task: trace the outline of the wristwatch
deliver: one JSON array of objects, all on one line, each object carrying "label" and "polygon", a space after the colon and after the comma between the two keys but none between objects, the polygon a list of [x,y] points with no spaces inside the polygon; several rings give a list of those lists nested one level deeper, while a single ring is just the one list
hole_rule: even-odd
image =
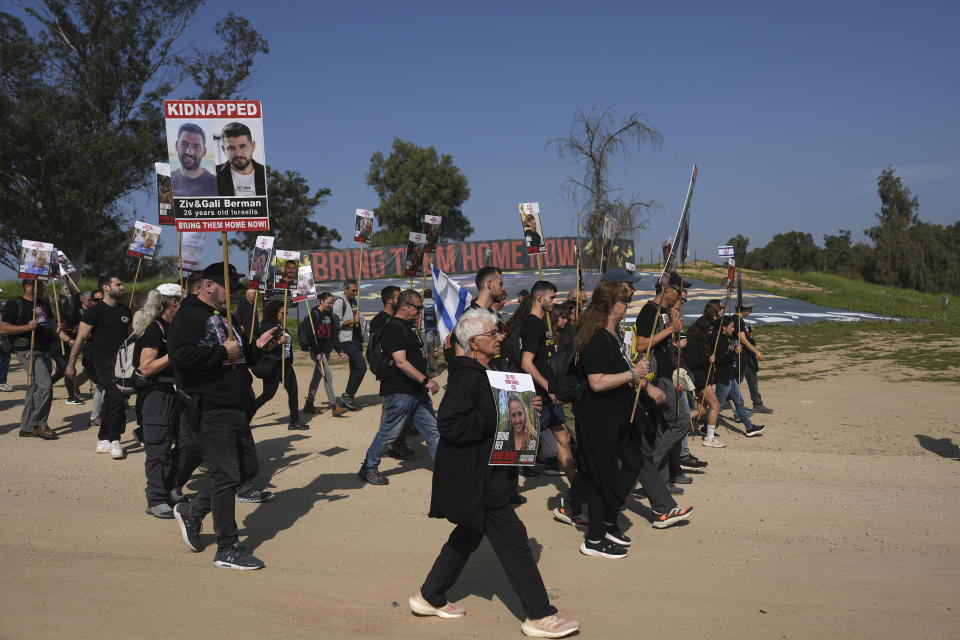
[{"label": "wristwatch", "polygon": [[429,383],[430,379],[428,376],[425,376],[422,381],[421,383],[424,387],[425,386]]},{"label": "wristwatch", "polygon": [[631,378],[632,376],[632,381],[635,382],[638,378],[638,376],[635,370],[636,369],[631,368],[630,370]]}]

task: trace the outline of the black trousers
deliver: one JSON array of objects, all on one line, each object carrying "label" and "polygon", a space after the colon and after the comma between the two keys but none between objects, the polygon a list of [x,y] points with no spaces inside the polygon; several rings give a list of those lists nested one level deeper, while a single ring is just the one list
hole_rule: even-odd
[{"label": "black trousers", "polygon": [[98,439],[111,441],[119,440],[125,431],[126,425],[126,396],[120,392],[113,380],[113,371],[114,363],[110,355],[94,354],[94,365],[97,375],[104,390],[103,403],[100,412],[101,423],[98,433]]},{"label": "black trousers", "polygon": [[348,356],[349,362],[349,375],[345,391],[345,393],[351,397],[355,395],[364,377],[367,370],[367,366],[363,354],[362,343],[354,341],[349,341],[341,343],[341,350]]},{"label": "black trousers", "polygon": [[533,620],[554,614],[558,611],[550,604],[543,582],[530,548],[527,532],[510,503],[494,509],[487,509],[485,513],[485,531],[481,532],[461,525],[455,528],[442,548],[421,589],[424,599],[433,606],[439,608],[447,603],[447,591],[455,584],[472,552],[478,547],[484,535],[486,535],[512,587],[520,599],[527,616]]},{"label": "black trousers", "polygon": [[68,394],[68,398],[72,399],[78,395],[78,386],[73,379],[65,376],[65,371],[67,363],[68,357],[60,355],[58,346],[52,346],[50,352],[54,364],[55,370],[51,379],[51,385],[63,378],[64,384]]},{"label": "black trousers", "polygon": [[178,456],[174,455],[173,445],[176,440],[179,424],[180,409],[172,389],[156,389],[148,391],[146,395],[141,392],[143,403],[143,433],[145,456],[146,495],[148,506],[169,502],[171,489],[173,489],[177,471],[176,466]]},{"label": "black trousers", "polygon": [[[299,414],[297,379],[291,361],[287,359],[286,371],[283,377],[283,384],[287,394],[288,406],[291,418],[297,418]],[[278,360],[276,365],[268,378],[264,378],[262,393],[255,401],[255,411],[257,411],[274,397],[281,383],[281,369],[280,364]]]},{"label": "black trousers", "polygon": [[745,358],[743,365],[743,374],[748,386],[751,399],[754,406],[763,406],[762,398],[758,388],[757,369],[755,364],[752,358]]},{"label": "black trousers", "polygon": [[235,515],[235,497],[238,486],[256,476],[259,466],[255,445],[249,426],[248,414],[243,409],[203,407],[200,413],[200,428],[192,431],[191,436],[209,470],[210,479],[190,503],[189,511],[191,516],[202,518],[212,511],[214,528],[219,550],[228,550],[239,538]]}]

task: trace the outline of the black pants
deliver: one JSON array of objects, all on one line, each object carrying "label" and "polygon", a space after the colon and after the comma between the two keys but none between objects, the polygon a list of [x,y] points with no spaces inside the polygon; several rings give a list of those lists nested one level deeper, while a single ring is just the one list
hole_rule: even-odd
[{"label": "black pants", "polygon": [[119,440],[125,431],[126,423],[126,396],[120,392],[113,380],[113,371],[114,363],[110,355],[94,354],[94,365],[98,378],[104,389],[103,403],[100,412],[101,423],[98,433],[98,439],[111,441]]},{"label": "black pants", "polygon": [[520,599],[527,616],[533,620],[554,614],[558,611],[550,604],[543,582],[529,546],[529,539],[525,527],[509,503],[495,509],[486,510],[485,532],[480,532],[462,525],[455,528],[442,548],[421,589],[424,599],[433,606],[439,608],[447,603],[447,591],[455,584],[472,552],[477,548],[484,535],[486,535],[512,587]]},{"label": "black pants", "polygon": [[170,492],[174,487],[177,474],[176,466],[179,458],[173,446],[177,438],[179,424],[180,408],[176,400],[173,389],[152,389],[145,394],[141,392],[143,408],[143,436],[145,451],[146,498],[148,506],[170,502]]},{"label": "black pants", "polygon": [[[296,419],[299,415],[298,392],[296,376],[290,359],[286,359],[286,372],[283,377],[283,384],[287,394],[289,412],[292,419]],[[275,366],[268,377],[263,379],[263,387],[261,395],[255,401],[255,411],[257,411],[274,397],[281,383],[281,371],[280,360]]]},{"label": "black pants", "polygon": [[51,384],[54,384],[62,378],[68,394],[68,398],[71,399],[78,396],[78,389],[79,385],[71,378],[64,376],[68,358],[59,354],[59,347],[51,347],[51,357],[54,363],[55,371],[51,379]]},{"label": "black pants", "polygon": [[180,426],[176,435],[176,446],[173,452],[175,463],[175,478],[174,483],[176,488],[180,489],[189,481],[193,473],[202,462],[202,457],[199,450],[193,430],[184,424],[182,410],[179,422]]},{"label": "black pants", "polygon": [[219,550],[227,550],[238,541],[238,529],[235,519],[235,498],[237,489],[243,482],[256,476],[259,466],[255,445],[250,429],[247,413],[241,409],[204,407],[200,414],[200,428],[191,431],[191,437],[195,442],[203,460],[209,469],[210,481],[201,489],[190,503],[190,516],[201,518],[213,511],[213,522]]},{"label": "black pants", "polygon": [[748,357],[743,364],[743,374],[748,386],[751,400],[754,406],[763,406],[762,398],[758,388],[757,369],[753,359]]},{"label": "black pants", "polygon": [[355,341],[341,342],[341,350],[348,356],[349,362],[349,376],[346,387],[345,393],[352,397],[356,394],[367,370],[367,366],[363,354],[362,343]]}]

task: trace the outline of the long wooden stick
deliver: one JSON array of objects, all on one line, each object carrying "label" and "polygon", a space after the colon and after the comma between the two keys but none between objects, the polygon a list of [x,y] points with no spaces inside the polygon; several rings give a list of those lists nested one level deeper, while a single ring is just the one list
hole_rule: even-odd
[{"label": "long wooden stick", "polygon": [[63,343],[63,341],[59,339],[59,332],[61,329],[61,317],[59,305],[59,296],[56,286],[55,288],[53,297],[54,299],[58,328],[57,333],[57,338],[60,345],[61,356],[65,356],[65,349]]},{"label": "long wooden stick", "polygon": [[[283,316],[280,334],[281,338],[285,338],[285,334],[287,315],[287,298],[289,289],[284,289]],[[286,341],[281,346],[281,384],[285,386],[285,361]]]},{"label": "long wooden stick", "polygon": [[[228,329],[228,335],[227,340],[234,340],[234,334],[232,320],[230,281],[228,246],[227,232],[223,230],[222,234],[223,260],[224,277],[225,299],[225,312],[227,317]],[[236,362],[232,361],[232,369],[236,371]]]},{"label": "long wooden stick", "polygon": [[[537,255],[537,259],[539,278],[540,281],[543,281],[542,254],[538,253]],[[550,312],[544,311],[544,318],[547,325],[547,329],[551,336],[553,335],[551,324]],[[554,343],[555,349],[556,347],[556,343]]]},{"label": "long wooden stick", "polygon": [[177,234],[178,238],[178,251],[179,273],[179,281],[181,289],[181,294],[183,291],[184,284],[183,281],[183,273],[182,250],[182,235],[178,230]]},{"label": "long wooden stick", "polygon": [[[429,270],[429,266],[426,259],[426,256],[424,256],[424,270],[423,281],[422,296],[422,300],[425,300],[427,287],[426,288],[427,276]],[[421,312],[418,317],[418,330],[422,330],[423,320],[424,314]]]},{"label": "long wooden stick", "polygon": [[79,288],[75,282],[72,279],[69,274],[65,273],[64,274],[65,276],[77,291],[79,294]]},{"label": "long wooden stick", "polygon": [[581,278],[581,264],[580,245],[581,225],[580,221],[582,212],[578,212],[577,229],[577,245],[576,268],[576,295],[577,295],[575,307],[575,324],[579,319],[580,304]]},{"label": "long wooden stick", "polygon": [[355,318],[355,321],[359,319],[359,312],[360,288],[360,284],[362,276],[363,258],[363,248],[365,243],[361,243],[360,249],[359,260],[359,266],[357,274],[358,292],[356,299],[356,304],[357,318]]},{"label": "long wooden stick", "polygon": [[130,306],[132,311],[133,308],[133,304],[135,293],[136,286],[139,272],[142,261],[142,255],[138,260],[137,268],[136,269],[131,291]]},{"label": "long wooden stick", "polygon": [[[31,331],[30,342],[30,355],[28,375],[28,385],[32,384],[33,380],[34,358],[34,344],[36,332],[36,327]],[[38,287],[39,279],[35,279],[33,282],[33,303],[32,320],[36,321],[36,306],[38,294]]]},{"label": "long wooden stick", "polygon": [[256,324],[256,311],[257,303],[259,295],[259,288],[255,288],[255,299],[253,305],[251,320],[251,325],[249,333],[250,335],[249,341],[252,342],[253,340],[254,328]]},{"label": "long wooden stick", "polygon": [[[317,332],[316,331],[308,299],[305,299],[304,301],[306,309],[310,323],[312,332],[312,339],[315,345],[316,343],[319,351],[319,345],[316,339]],[[324,376],[324,368],[321,360],[317,362],[320,366],[321,371],[321,375]]]}]

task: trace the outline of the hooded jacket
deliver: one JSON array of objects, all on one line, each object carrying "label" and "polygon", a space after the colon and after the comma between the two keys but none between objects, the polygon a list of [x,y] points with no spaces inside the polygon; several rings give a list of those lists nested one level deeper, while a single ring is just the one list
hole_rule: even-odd
[{"label": "hooded jacket", "polygon": [[187,296],[168,328],[167,343],[170,360],[177,375],[179,388],[187,393],[199,395],[204,406],[245,409],[250,401],[252,386],[252,377],[248,368],[260,360],[262,353],[255,345],[245,341],[238,328],[239,324],[234,316],[233,322],[235,338],[241,347],[235,366],[229,361],[224,343],[227,335],[227,322],[221,313],[195,296]]}]

